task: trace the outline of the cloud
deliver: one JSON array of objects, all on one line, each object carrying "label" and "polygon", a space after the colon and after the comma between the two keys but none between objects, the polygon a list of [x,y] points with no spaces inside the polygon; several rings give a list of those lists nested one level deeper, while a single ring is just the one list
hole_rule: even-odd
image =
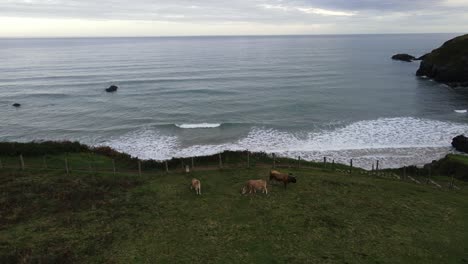
[{"label": "cloud", "polygon": [[352,12],[337,11],[335,10],[330,10],[319,8],[310,7],[298,6],[287,6],[279,4],[280,5],[262,4],[258,6],[267,9],[273,9],[280,10],[286,12],[300,12],[308,14],[314,14],[326,16],[352,16],[356,14]]},{"label": "cloud", "polygon": [[[280,33],[303,34],[347,33],[424,32],[441,32],[468,31],[468,0],[234,0],[200,0],[196,1],[188,0],[75,0],[0,0],[0,18],[24,22],[35,21],[28,24],[32,31],[58,32],[56,28],[62,28],[62,31],[72,30],[79,34],[76,23],[88,24],[92,21],[95,25],[110,30],[110,24],[119,25],[124,28],[134,28],[127,31],[142,34],[141,28],[145,28],[144,34],[168,34],[168,30],[161,30],[162,26],[169,22],[178,34],[190,35],[213,34],[223,34],[227,32],[234,34],[275,34],[274,28],[282,28]],[[12,28],[0,27],[0,36],[11,35],[14,30],[19,27],[12,24]],[[92,34],[103,31],[96,29],[85,31],[81,34]],[[152,30],[144,25],[150,24],[159,30]],[[53,26],[49,21],[63,21]],[[22,27],[24,34],[28,34],[27,27]],[[113,32],[118,36],[119,29],[115,28]]]}]

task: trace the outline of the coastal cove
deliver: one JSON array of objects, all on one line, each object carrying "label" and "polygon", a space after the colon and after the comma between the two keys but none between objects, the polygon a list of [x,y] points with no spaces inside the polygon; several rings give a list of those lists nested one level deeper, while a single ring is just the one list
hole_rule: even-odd
[{"label": "coastal cove", "polygon": [[[142,159],[164,160],[173,158],[211,155],[227,150],[275,153],[280,156],[320,162],[325,157],[345,164],[352,158],[356,166],[369,169],[374,160],[380,160],[382,168],[394,168],[409,165],[424,165],[454,152],[450,145],[452,137],[468,133],[468,92],[414,76],[419,62],[403,63],[389,59],[390,55],[401,51],[420,57],[456,34],[418,34],[412,35],[234,37],[34,39],[0,39],[0,54],[6,61],[1,67],[0,88],[1,124],[0,141],[73,140],[92,146],[108,146]],[[120,89],[108,94],[104,89],[116,84]],[[11,107],[18,102],[22,107]]]}]

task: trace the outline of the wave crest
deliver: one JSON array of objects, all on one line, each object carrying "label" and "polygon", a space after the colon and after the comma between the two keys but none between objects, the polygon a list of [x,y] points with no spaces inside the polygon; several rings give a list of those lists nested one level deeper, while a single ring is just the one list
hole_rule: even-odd
[{"label": "wave crest", "polygon": [[221,124],[217,123],[199,123],[197,124],[176,124],[174,125],[180,128],[187,129],[205,128],[216,128],[221,126]]}]

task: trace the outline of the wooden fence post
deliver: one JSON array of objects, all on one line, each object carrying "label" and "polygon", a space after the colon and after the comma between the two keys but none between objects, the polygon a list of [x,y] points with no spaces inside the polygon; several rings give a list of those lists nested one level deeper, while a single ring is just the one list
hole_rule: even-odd
[{"label": "wooden fence post", "polygon": [[169,171],[168,163],[166,159],[165,161],[165,165],[166,173],[170,172]]},{"label": "wooden fence post", "polygon": [[195,167],[194,162],[194,157],[192,157],[191,160],[191,165],[193,171]]},{"label": "wooden fence post", "polygon": [[138,168],[139,176],[141,176],[141,162],[142,161],[138,160]]},{"label": "wooden fence post", "polygon": [[272,154],[273,158],[273,168],[276,168],[276,158],[275,153]]},{"label": "wooden fence post", "polygon": [[116,160],[112,159],[113,171],[113,175],[116,176],[116,170],[115,161]]},{"label": "wooden fence post", "polygon": [[250,168],[250,153],[251,152],[247,151],[247,167]]},{"label": "wooden fence post", "polygon": [[25,168],[24,161],[22,154],[20,154],[20,158],[19,156],[20,160],[21,171],[22,170],[26,169]]},{"label": "wooden fence post", "polygon": [[376,163],[376,171],[379,171],[379,160],[377,160]]},{"label": "wooden fence post", "polygon": [[326,167],[327,162],[327,158],[325,157],[324,156],[323,161],[323,162]]},{"label": "wooden fence post", "polygon": [[350,162],[350,175],[352,173],[353,167],[353,159],[351,159]]},{"label": "wooden fence post", "polygon": [[46,156],[43,156],[43,167],[44,169],[48,169],[46,158]]},{"label": "wooden fence post", "polygon": [[428,169],[428,174],[427,183],[431,182],[430,181],[431,175],[431,166],[429,166]]},{"label": "wooden fence post", "polygon": [[66,175],[69,176],[69,171],[68,160],[69,159],[65,158],[65,163]]},{"label": "wooden fence post", "polygon": [[98,168],[95,157],[95,153],[93,151],[92,156],[92,166],[94,170],[94,174],[96,177],[98,170]]},{"label": "wooden fence post", "polygon": [[219,168],[222,168],[223,167],[222,160],[222,155],[223,154],[219,153]]}]

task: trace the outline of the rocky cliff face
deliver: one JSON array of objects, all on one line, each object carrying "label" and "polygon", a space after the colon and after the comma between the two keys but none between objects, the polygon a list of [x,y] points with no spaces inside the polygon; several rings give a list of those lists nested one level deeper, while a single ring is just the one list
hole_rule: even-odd
[{"label": "rocky cliff face", "polygon": [[460,86],[468,87],[468,34],[453,39],[446,42],[441,47],[422,57],[422,61],[419,69],[416,74],[418,76],[426,76],[435,80],[435,81],[447,84],[453,87]]}]

